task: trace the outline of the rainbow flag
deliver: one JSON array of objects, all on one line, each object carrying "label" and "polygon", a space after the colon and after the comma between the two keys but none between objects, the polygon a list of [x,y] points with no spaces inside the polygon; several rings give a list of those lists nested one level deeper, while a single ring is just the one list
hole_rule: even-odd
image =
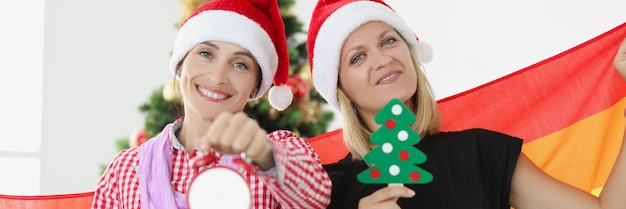
[{"label": "rainbow flag", "polygon": [[[444,121],[442,131],[451,131],[479,127],[504,133],[524,139],[523,152],[543,170],[553,177],[586,191],[591,192],[602,187],[614,163],[623,139],[625,122],[623,114],[626,104],[626,82],[621,78],[612,65],[613,59],[621,42],[626,35],[626,23],[617,27],[573,48],[535,64],[488,83],[455,95],[439,100],[438,104]],[[324,163],[335,162],[345,156],[347,149],[341,140],[341,130],[337,130],[308,139]]]},{"label": "rainbow flag", "polygon": [[59,194],[43,195],[6,195],[0,194],[0,208],[25,209],[86,209],[91,208],[94,192],[88,192]]}]

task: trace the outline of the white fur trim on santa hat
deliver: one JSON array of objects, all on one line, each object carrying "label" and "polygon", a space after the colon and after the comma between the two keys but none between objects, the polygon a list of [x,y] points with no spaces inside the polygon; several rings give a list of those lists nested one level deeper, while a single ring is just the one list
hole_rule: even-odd
[{"label": "white fur trim on santa hat", "polygon": [[284,85],[279,85],[281,86],[275,86],[270,89],[268,95],[268,99],[270,104],[279,111],[281,111],[287,108],[291,103],[293,99],[293,94],[291,90],[288,86]]},{"label": "white fur trim on santa hat", "polygon": [[337,95],[337,86],[339,63],[341,49],[344,42],[351,33],[363,24],[373,21],[381,21],[395,28],[409,46],[417,58],[419,62],[424,63],[428,62],[432,57],[432,48],[424,43],[419,43],[416,36],[412,30],[400,16],[387,6],[376,2],[366,1],[356,1],[343,6],[331,14],[321,25],[317,36],[313,50],[312,67],[312,78],[316,89],[325,99],[331,105],[340,111]]},{"label": "white fur trim on santa hat", "polygon": [[208,10],[202,12],[187,20],[180,28],[176,39],[172,55],[170,61],[170,70],[174,75],[176,72],[176,67],[189,51],[198,44],[207,41],[221,41],[236,44],[250,51],[258,62],[262,72],[262,78],[260,87],[255,96],[250,100],[255,100],[262,96],[269,89],[273,82],[273,77],[276,71],[278,64],[278,56],[272,40],[264,29],[256,22],[240,14],[233,12],[221,10]]}]

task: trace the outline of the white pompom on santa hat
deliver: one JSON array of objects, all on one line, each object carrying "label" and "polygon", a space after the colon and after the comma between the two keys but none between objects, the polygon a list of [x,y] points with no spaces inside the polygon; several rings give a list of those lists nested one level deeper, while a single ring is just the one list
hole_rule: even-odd
[{"label": "white pompom on santa hat", "polygon": [[179,29],[170,61],[170,71],[176,75],[176,67],[189,51],[198,44],[207,41],[220,41],[236,44],[250,51],[257,61],[261,69],[262,78],[258,91],[250,100],[255,100],[261,97],[269,90],[269,103],[278,110],[284,110],[291,104],[293,96],[291,89],[285,85],[287,81],[289,70],[289,58],[284,26],[276,0],[213,0],[200,6],[182,23]]},{"label": "white pompom on santa hat", "polygon": [[307,46],[309,61],[311,67],[312,79],[316,89],[323,98],[332,106],[337,110],[340,111],[337,95],[338,72],[341,49],[344,42],[351,33],[363,24],[373,21],[381,21],[395,28],[409,46],[419,63],[428,63],[432,58],[432,48],[427,43],[420,41],[412,30],[406,23],[394,10],[381,0],[319,0],[313,12],[308,32],[308,41]]}]

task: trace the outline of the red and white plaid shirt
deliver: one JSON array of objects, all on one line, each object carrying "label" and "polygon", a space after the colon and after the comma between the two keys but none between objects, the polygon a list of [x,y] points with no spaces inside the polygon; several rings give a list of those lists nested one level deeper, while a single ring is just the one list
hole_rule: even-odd
[{"label": "red and white plaid shirt", "polygon": [[[253,194],[253,208],[299,208],[303,209],[324,208],[329,204],[332,186],[330,178],[321,165],[317,155],[305,140],[288,131],[279,130],[268,134],[268,138],[273,142],[273,147],[275,163],[275,167],[267,171],[259,172],[255,175],[244,174],[247,178]],[[139,163],[137,147],[120,151],[108,166],[101,178],[95,191],[92,209],[140,209],[139,180],[137,170]],[[182,127],[182,120],[178,120],[172,127],[170,138],[173,147],[172,160],[171,185],[175,191],[186,193],[189,187],[195,171],[190,164],[190,157],[195,156],[196,151],[190,154],[178,141],[173,133]],[[222,155],[211,150],[210,154],[214,155],[219,159]],[[213,163],[202,169],[217,165]]]}]

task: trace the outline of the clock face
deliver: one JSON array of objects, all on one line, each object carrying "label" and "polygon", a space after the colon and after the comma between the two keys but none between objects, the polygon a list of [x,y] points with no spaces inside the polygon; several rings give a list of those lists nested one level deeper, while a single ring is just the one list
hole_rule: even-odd
[{"label": "clock face", "polygon": [[193,180],[189,188],[187,200],[190,209],[218,208],[241,209],[249,209],[251,206],[251,201],[252,197],[249,185],[242,175],[230,168],[218,166],[207,169],[198,174]]}]

